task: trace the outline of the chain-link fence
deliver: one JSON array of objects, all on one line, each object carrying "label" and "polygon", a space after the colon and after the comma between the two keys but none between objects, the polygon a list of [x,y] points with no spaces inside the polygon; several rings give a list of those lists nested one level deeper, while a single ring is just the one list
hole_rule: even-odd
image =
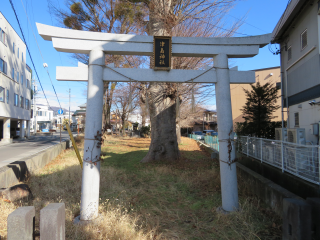
[{"label": "chain-link fence", "polygon": [[303,179],[316,184],[320,184],[319,166],[320,156],[320,146],[304,145],[297,144],[281,141],[265,139],[250,137],[240,137],[238,144],[238,151],[244,154],[281,169],[292,174],[297,176]]}]

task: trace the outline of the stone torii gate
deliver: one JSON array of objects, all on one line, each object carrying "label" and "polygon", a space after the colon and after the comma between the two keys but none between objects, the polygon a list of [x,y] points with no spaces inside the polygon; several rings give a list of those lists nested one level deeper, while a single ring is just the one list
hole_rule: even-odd
[{"label": "stone torii gate", "polygon": [[99,141],[96,136],[97,132],[101,133],[102,123],[102,117],[104,81],[128,82],[132,79],[144,82],[171,82],[184,83],[194,78],[193,83],[216,83],[216,98],[218,119],[219,152],[221,181],[222,207],[224,211],[233,211],[239,208],[238,199],[236,165],[233,161],[235,157],[235,147],[229,152],[230,145],[233,145],[233,127],[230,92],[230,84],[255,83],[255,73],[251,71],[243,72],[228,68],[228,59],[253,57],[259,53],[259,48],[263,47],[269,43],[271,38],[270,34],[248,37],[216,38],[172,37],[172,56],[179,57],[202,57],[213,58],[214,68],[208,71],[171,69],[170,71],[156,71],[149,69],[115,68],[111,66],[105,66],[105,54],[124,55],[132,55],[153,56],[153,36],[142,36],[126,34],[115,34],[65,29],[37,23],[38,32],[44,40],[52,41],[54,49],[61,52],[89,54],[89,66],[81,64],[77,67],[57,67],[56,78],[60,81],[88,81],[86,120],[84,151],[84,160],[82,178],[80,221],[92,220],[98,217],[100,174],[100,161],[95,164],[88,163],[86,159],[92,160],[96,156],[100,156],[101,149],[96,147]]}]

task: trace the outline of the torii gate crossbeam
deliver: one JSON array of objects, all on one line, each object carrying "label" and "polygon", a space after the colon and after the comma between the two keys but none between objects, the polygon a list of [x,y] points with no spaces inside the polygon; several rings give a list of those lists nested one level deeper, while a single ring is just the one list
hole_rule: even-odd
[{"label": "torii gate crossbeam", "polygon": [[74,30],[59,28],[37,23],[38,33],[46,40],[52,41],[55,49],[62,52],[81,53],[89,54],[89,66],[67,67],[57,67],[57,79],[64,81],[88,81],[87,104],[83,169],[80,220],[85,221],[92,220],[98,217],[100,175],[100,161],[92,164],[101,153],[101,149],[96,147],[98,143],[97,133],[101,133],[102,121],[103,93],[103,81],[111,81],[126,82],[130,79],[149,82],[174,82],[183,83],[195,77],[194,83],[216,83],[216,98],[218,119],[219,153],[221,181],[222,207],[225,211],[233,211],[238,208],[238,197],[236,167],[234,162],[235,156],[235,149],[233,141],[233,128],[230,89],[230,83],[255,83],[254,72],[242,72],[229,69],[228,64],[228,58],[237,58],[252,57],[258,54],[260,48],[268,44],[271,39],[271,34],[250,37],[230,38],[216,38],[172,37],[172,56],[183,57],[208,57],[213,58],[215,69],[206,72],[197,70],[171,70],[167,72],[148,69],[124,69],[105,66],[105,54],[138,55],[152,56],[153,50],[153,37],[124,34],[115,34]]}]

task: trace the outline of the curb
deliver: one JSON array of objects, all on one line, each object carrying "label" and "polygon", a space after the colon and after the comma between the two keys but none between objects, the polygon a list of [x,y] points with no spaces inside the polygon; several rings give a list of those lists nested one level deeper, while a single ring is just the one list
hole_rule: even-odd
[{"label": "curb", "polygon": [[11,163],[6,166],[0,168],[0,188],[7,188],[20,182],[26,180],[28,176],[36,170],[42,168],[50,162],[64,150],[70,148],[70,140],[67,140],[50,147],[43,150],[35,154],[22,159],[20,161],[16,161]]}]

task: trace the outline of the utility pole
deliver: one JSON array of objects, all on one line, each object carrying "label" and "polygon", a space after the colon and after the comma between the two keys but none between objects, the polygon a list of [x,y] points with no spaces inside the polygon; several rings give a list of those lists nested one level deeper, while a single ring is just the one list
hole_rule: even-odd
[{"label": "utility pole", "polygon": [[34,134],[38,133],[37,132],[37,115],[36,100],[36,96],[37,88],[36,81],[37,80],[33,79],[33,108],[34,106],[33,110],[34,114],[33,113],[34,121]]},{"label": "utility pole", "polygon": [[70,117],[70,97],[71,89],[69,87],[69,126],[71,124]]},{"label": "utility pole", "polygon": [[60,116],[60,144],[61,142],[61,138],[62,124],[62,118]]}]

